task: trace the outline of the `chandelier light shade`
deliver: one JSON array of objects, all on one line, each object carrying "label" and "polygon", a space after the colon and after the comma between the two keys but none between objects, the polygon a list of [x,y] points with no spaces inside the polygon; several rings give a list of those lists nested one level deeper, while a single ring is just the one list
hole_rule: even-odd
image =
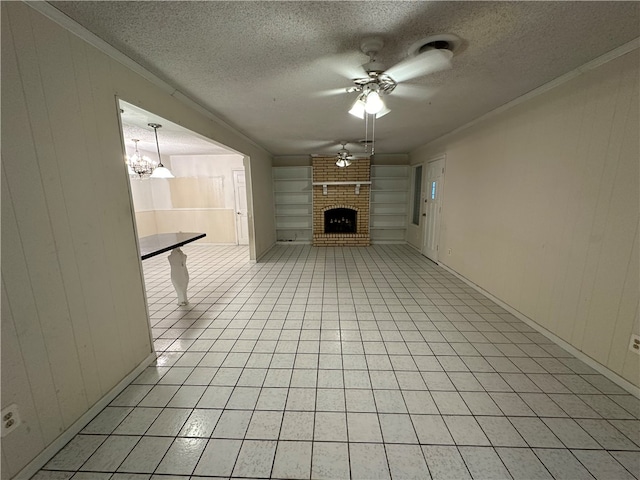
[{"label": "chandelier light shade", "polygon": [[135,152],[127,159],[128,172],[130,176],[137,177],[142,179],[149,178],[157,167],[157,163],[148,157],[140,154],[138,150],[138,139],[131,139],[135,144]]},{"label": "chandelier light shade", "polygon": [[165,179],[170,178],[174,178],[174,176],[169,169],[165,167],[162,163],[158,140],[157,129],[162,127],[162,125],[155,123],[150,123],[147,125],[154,129],[158,158],[158,162],[157,166],[153,171],[150,178],[160,178]]}]

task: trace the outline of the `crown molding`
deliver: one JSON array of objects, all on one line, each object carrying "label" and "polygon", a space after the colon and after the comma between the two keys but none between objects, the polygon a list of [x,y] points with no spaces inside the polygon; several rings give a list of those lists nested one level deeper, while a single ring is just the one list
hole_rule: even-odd
[{"label": "crown molding", "polygon": [[[148,70],[84,27],[46,1],[23,1],[27,5],[94,47],[106,55],[125,66],[170,95],[186,106],[196,111],[221,126],[230,130],[239,137],[269,156],[273,156],[273,154],[260,145],[254,140],[234,126],[223,120],[176,88]],[[235,150],[231,147],[226,147]]]}]

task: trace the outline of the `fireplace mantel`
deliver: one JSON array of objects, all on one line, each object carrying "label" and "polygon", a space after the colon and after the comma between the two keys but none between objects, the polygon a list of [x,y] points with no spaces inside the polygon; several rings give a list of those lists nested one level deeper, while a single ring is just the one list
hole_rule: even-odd
[{"label": "fireplace mantel", "polygon": [[327,196],[328,192],[328,186],[338,186],[351,185],[355,185],[355,195],[359,195],[360,191],[360,185],[371,185],[371,181],[353,181],[349,182],[345,181],[326,181],[322,182],[314,182],[311,184],[315,186],[320,184],[323,188],[323,195]]}]

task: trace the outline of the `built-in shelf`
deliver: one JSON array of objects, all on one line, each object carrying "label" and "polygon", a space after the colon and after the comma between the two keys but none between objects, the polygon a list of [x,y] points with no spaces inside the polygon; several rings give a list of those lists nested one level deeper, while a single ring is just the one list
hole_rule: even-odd
[{"label": "built-in shelf", "polygon": [[300,167],[273,167],[272,172],[275,204],[276,226],[276,238],[279,243],[302,244],[312,243],[312,167]]},{"label": "built-in shelf", "polygon": [[[333,185],[357,184],[371,185],[370,218],[370,231],[372,243],[403,243],[406,239],[406,233],[409,198],[409,166],[371,165],[371,182],[314,182],[328,189]],[[302,243],[312,243],[313,207],[312,189],[314,184],[312,177],[312,167],[273,167],[273,174],[277,241],[281,243],[297,244]]]},{"label": "built-in shelf", "polygon": [[371,196],[370,227],[371,239],[373,243],[403,243],[406,239],[406,234],[409,197],[409,167],[402,165],[371,165]]}]

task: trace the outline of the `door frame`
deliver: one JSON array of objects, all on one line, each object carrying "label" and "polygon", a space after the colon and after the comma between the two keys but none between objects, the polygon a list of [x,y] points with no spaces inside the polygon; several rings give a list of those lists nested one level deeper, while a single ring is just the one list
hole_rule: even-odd
[{"label": "door frame", "polygon": [[439,190],[436,194],[438,199],[439,207],[436,213],[435,228],[436,242],[436,251],[430,255],[427,255],[427,248],[426,248],[429,230],[429,221],[425,218],[422,230],[422,236],[421,253],[428,258],[436,263],[439,261],[439,250],[441,227],[442,210],[444,198],[444,190],[446,166],[446,154],[441,154],[424,162],[423,175],[423,211],[424,217],[427,216],[427,204],[429,197],[429,173],[430,165],[436,162],[442,162],[442,171],[440,177],[441,179],[438,186]]},{"label": "door frame", "polygon": [[[424,208],[424,193],[425,163],[422,162],[410,165],[411,169],[410,174],[410,195],[408,208],[407,229],[407,240],[410,245],[417,250],[421,251],[422,241],[424,226],[423,216]],[[415,209],[415,198],[417,194],[419,196],[418,203],[418,224],[413,224],[413,217]],[[420,177],[420,190],[416,191],[417,168],[421,168]]]},{"label": "door frame", "polygon": [[247,193],[247,176],[245,168],[232,168],[232,174],[234,193],[234,212],[236,235],[236,245],[246,245],[239,242],[240,238],[239,233],[239,217],[242,218],[242,216],[238,215],[239,207],[239,201],[238,196],[236,176],[236,172],[242,172],[245,177],[245,201],[247,214],[246,215],[247,246],[251,243],[250,239],[249,228],[249,197]]}]

